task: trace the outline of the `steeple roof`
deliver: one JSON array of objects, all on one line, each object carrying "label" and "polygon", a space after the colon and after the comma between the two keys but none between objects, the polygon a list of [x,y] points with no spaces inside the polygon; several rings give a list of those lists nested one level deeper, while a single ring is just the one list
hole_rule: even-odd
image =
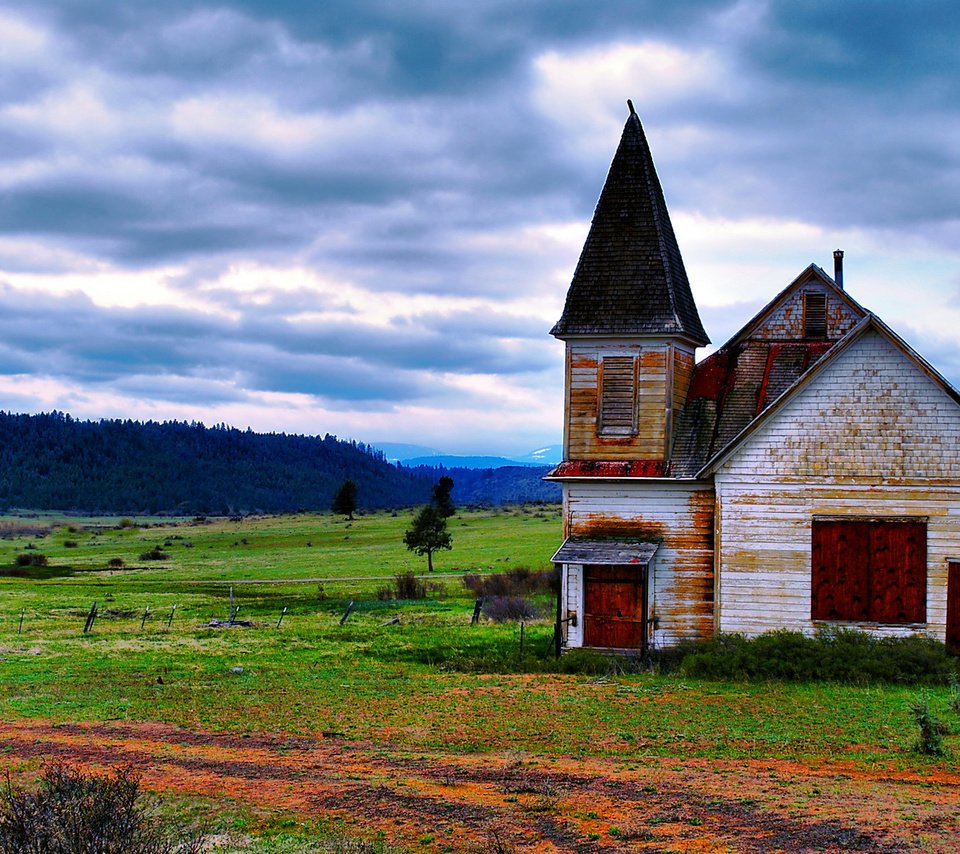
[{"label": "steeple roof", "polygon": [[568,292],[563,315],[550,333],[559,338],[576,335],[638,335],[661,334],[684,336],[701,345],[710,343],[698,315],[651,154],[638,116],[629,101],[630,113],[597,205],[594,217]]}]

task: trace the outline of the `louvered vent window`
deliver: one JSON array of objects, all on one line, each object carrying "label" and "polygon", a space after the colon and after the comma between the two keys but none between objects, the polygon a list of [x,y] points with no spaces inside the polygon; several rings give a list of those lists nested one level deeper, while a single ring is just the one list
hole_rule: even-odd
[{"label": "louvered vent window", "polygon": [[810,339],[825,339],[827,335],[826,310],[826,295],[821,293],[806,293],[804,297],[804,337]]},{"label": "louvered vent window", "polygon": [[599,425],[601,433],[611,435],[629,435],[636,431],[636,405],[635,358],[630,356],[607,356],[601,360],[601,392]]}]

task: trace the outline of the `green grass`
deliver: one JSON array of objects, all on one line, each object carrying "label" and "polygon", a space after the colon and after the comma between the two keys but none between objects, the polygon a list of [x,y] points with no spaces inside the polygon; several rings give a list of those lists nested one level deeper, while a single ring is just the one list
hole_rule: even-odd
[{"label": "green grass", "polygon": [[[918,689],[821,684],[715,682],[653,674],[566,675],[549,656],[553,626],[549,615],[526,626],[526,657],[520,661],[517,624],[470,623],[472,596],[460,582],[461,573],[503,570],[519,565],[542,570],[562,537],[557,507],[459,513],[451,522],[455,549],[441,556],[428,599],[415,602],[378,601],[375,591],[397,572],[425,570],[425,564],[401,545],[410,513],[365,515],[351,524],[330,516],[296,516],[159,527],[116,528],[95,520],[58,520],[47,537],[0,540],[0,567],[11,565],[27,544],[35,544],[55,568],[71,567],[75,574],[44,579],[0,578],[0,704],[7,719],[42,718],[56,722],[150,720],[205,730],[313,735],[329,730],[396,750],[515,751],[526,756],[595,756],[642,761],[644,756],[845,760],[867,768],[878,763],[920,771],[960,769],[958,736],[946,736],[947,757],[933,760],[912,752],[917,730],[909,711]],[[950,688],[927,689],[931,711],[959,728],[960,714],[950,708]],[[204,624],[227,616],[231,582],[240,618],[253,620],[253,628],[214,629]],[[164,542],[171,558],[160,563],[139,562],[136,555]],[[81,632],[92,601],[101,611],[90,635]],[[102,569],[115,556],[134,567],[115,572]],[[342,627],[338,623],[348,601],[356,601],[356,610]],[[284,606],[288,609],[281,628],[275,626]]]}]

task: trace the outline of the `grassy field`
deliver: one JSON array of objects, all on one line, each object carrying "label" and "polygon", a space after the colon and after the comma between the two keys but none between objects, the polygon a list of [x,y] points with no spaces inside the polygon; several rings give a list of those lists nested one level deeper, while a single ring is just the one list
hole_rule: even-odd
[{"label": "grassy field", "polygon": [[[768,838],[771,823],[809,813],[810,821],[782,827],[784,850],[795,850],[813,825],[874,833],[871,844],[935,849],[959,829],[954,808],[960,777],[957,737],[947,736],[948,756],[928,759],[910,749],[917,733],[908,708],[918,689],[824,685],[711,683],[654,674],[564,675],[550,659],[551,603],[542,597],[543,617],[524,626],[525,658],[519,659],[519,624],[470,623],[473,601],[461,574],[544,567],[561,539],[558,507],[462,512],[451,520],[455,550],[439,554],[426,601],[395,601],[376,597],[398,572],[425,570],[425,563],[401,545],[411,513],[367,515],[351,521],[315,515],[132,525],[121,519],[7,518],[0,526],[0,567],[13,567],[19,554],[45,554],[48,566],[28,568],[41,578],[0,577],[0,756],[14,773],[29,777],[43,760],[58,756],[102,768],[120,760],[145,768],[145,784],[203,812],[209,822],[250,836],[230,850],[271,851],[329,850],[330,833],[374,840],[405,850],[584,850],[582,846],[674,850],[742,850],[728,836]],[[208,622],[228,617],[230,589],[249,628],[214,628]],[[934,711],[956,726],[947,688],[927,692]],[[94,600],[100,613],[91,633],[81,631]],[[168,559],[140,559],[158,545]],[[339,621],[349,600],[356,608],[342,627]],[[702,805],[687,817],[677,803]],[[862,801],[853,809],[848,802],[854,789]]]}]

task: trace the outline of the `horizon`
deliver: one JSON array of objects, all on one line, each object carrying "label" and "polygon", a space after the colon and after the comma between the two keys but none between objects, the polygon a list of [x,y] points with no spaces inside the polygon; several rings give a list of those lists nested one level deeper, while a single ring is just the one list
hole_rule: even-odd
[{"label": "horizon", "polygon": [[5,87],[0,95],[0,130],[6,143],[0,173],[0,408],[28,413],[64,411],[81,420],[114,419],[225,423],[262,432],[336,436],[438,447],[452,455],[521,455],[555,441],[562,431],[563,346],[547,333],[557,320],[632,98],[649,140],[700,316],[715,345],[723,343],[811,262],[830,272],[833,249],[844,249],[845,288],[855,299],[884,320],[954,385],[960,384],[960,106],[952,96],[959,68],[960,6],[932,0],[923,16],[898,3],[855,0],[838,7],[799,8],[786,0],[688,0],[566,4],[485,2],[464,9],[414,2],[396,8],[373,2],[330,3],[313,9],[285,2],[183,0],[172,6],[39,0],[27,9],[0,1]]}]

